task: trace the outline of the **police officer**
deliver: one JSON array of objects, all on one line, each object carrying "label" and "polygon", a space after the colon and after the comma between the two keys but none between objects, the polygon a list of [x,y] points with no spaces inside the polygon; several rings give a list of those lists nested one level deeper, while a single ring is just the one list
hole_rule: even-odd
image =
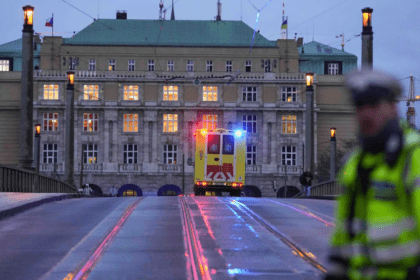
[{"label": "police officer", "polygon": [[344,193],[339,199],[336,211],[336,226],[330,241],[329,268],[325,279],[420,279],[417,269],[420,258],[420,134],[409,127],[407,123],[399,120],[396,102],[402,90],[399,81],[385,73],[373,70],[355,71],[346,77],[346,84],[356,107],[356,115],[359,126],[360,145],[353,151],[339,175],[339,180],[344,189]]}]

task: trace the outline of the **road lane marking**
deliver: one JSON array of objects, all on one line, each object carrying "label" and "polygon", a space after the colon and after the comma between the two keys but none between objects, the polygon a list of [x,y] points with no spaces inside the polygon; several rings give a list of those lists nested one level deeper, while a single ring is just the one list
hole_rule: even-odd
[{"label": "road lane marking", "polygon": [[312,213],[317,211],[310,210],[313,211],[311,212],[302,210],[298,209],[297,208],[292,206],[285,203],[280,203],[282,202],[275,201],[268,199],[268,200],[280,205],[287,207],[300,213],[307,216],[315,219],[323,223],[327,226],[331,227],[335,227],[335,223],[331,222],[329,222],[316,215]]},{"label": "road lane marking", "polygon": [[259,215],[253,211],[244,204],[236,200],[232,199],[228,199],[230,203],[234,205],[243,212],[247,214],[256,221],[258,222],[293,250],[295,255],[298,255],[314,267],[324,273],[328,272],[322,264],[315,260],[316,257],[313,254],[302,249],[297,245],[292,242],[291,239],[281,232],[267,221]]},{"label": "road lane marking", "polygon": [[[75,245],[69,251],[63,258],[46,273],[39,279],[46,279],[51,276],[51,273],[69,257],[71,253],[73,253],[82,243],[86,241],[91,234],[96,231],[99,227],[103,225],[103,221],[107,218],[106,217],[96,226]],[[145,198],[140,198],[129,205],[124,212],[124,214],[110,232],[105,239],[105,241],[114,230],[117,225],[121,226],[121,219],[123,218],[127,219],[129,215],[126,217],[127,213],[130,209],[134,210],[134,208]],[[82,267],[84,263],[91,261],[92,255],[89,259],[85,258],[84,261],[79,262],[76,268],[63,279],[66,280],[74,280],[76,275],[78,274]],[[96,253],[101,245],[105,242],[103,240],[100,245],[96,249],[94,254]],[[102,249],[104,249],[110,244],[112,240],[108,239],[109,243]],[[88,275],[87,276],[80,279],[87,279]]]},{"label": "road lane marking", "polygon": [[186,200],[185,196],[179,197],[182,213],[183,226],[184,234],[186,234],[186,238],[189,255],[189,258],[187,262],[187,271],[191,270],[192,274],[188,273],[191,278],[195,280],[200,279],[199,276],[201,276],[201,279],[210,280],[211,278],[207,260],[204,255],[203,250],[201,243],[198,238],[198,235],[195,229],[195,224],[188,206]]},{"label": "road lane marking", "polygon": [[[311,211],[312,212],[316,213],[318,215],[323,216],[327,218],[333,220],[331,221],[336,221],[336,219],[335,218],[328,215],[314,210],[309,208],[306,206],[299,204],[288,202],[283,204],[288,204],[298,206],[298,207],[307,209]],[[265,199],[272,202],[277,203],[277,201],[270,199]]]},{"label": "road lane marking", "polygon": [[[128,207],[123,215],[118,222],[107,236],[98,247],[92,255],[84,266],[77,272],[72,275],[76,275],[72,279],[76,280],[83,279],[83,280],[87,279],[90,273],[99,261],[103,254],[105,250],[112,242],[114,238],[122,227],[125,222],[135,209],[142,200],[143,199],[138,199]],[[65,278],[65,280],[71,280],[71,278],[69,279]]]}]

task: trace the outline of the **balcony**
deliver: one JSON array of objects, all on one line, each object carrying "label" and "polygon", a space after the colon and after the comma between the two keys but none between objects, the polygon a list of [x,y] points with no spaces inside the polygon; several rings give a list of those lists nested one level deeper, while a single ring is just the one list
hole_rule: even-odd
[{"label": "balcony", "polygon": [[55,170],[57,172],[62,172],[63,170],[63,163],[59,163],[55,164],[51,163],[41,163],[40,166],[40,172],[53,172]]},{"label": "balcony", "polygon": [[261,173],[261,165],[246,165],[246,174],[257,174]]},{"label": "balcony", "polygon": [[[86,172],[102,172],[103,166],[102,168],[102,164],[97,163],[95,164],[84,164],[83,167],[83,171]],[[80,170],[80,163],[79,166],[78,170]]]},{"label": "balcony", "polygon": [[302,167],[300,166],[286,166],[280,165],[278,168],[278,172],[279,174],[290,175],[300,174],[302,171]]},{"label": "balcony", "polygon": [[136,172],[141,173],[142,171],[142,165],[140,164],[119,164],[119,172]]},{"label": "balcony", "polygon": [[181,170],[181,165],[175,164],[159,164],[159,172],[167,173],[168,172],[180,172]]},{"label": "balcony", "polygon": [[[198,77],[198,78],[202,83],[209,79],[218,79],[228,81],[231,77],[229,76],[236,76],[236,73],[230,72],[196,72],[198,71],[190,72],[163,72],[157,77],[155,73],[150,71],[99,71],[75,70],[75,79],[79,80],[83,80],[83,78],[90,79],[94,78],[97,79],[138,80],[139,78],[148,79],[168,79],[177,77],[176,81],[188,80],[189,81]],[[275,81],[282,80],[288,82],[293,81],[305,83],[306,79],[305,73],[296,73],[254,72],[242,72],[234,79],[242,81],[257,81],[266,80],[270,81],[277,80]],[[34,70],[34,78],[50,78],[53,80],[67,80],[67,70]],[[314,77],[314,82],[316,82],[316,74]]]}]

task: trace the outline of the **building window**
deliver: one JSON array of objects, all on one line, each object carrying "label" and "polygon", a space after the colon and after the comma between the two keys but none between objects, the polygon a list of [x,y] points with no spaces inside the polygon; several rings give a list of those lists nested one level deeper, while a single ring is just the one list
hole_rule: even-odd
[{"label": "building window", "polygon": [[255,133],[258,131],[256,130],[257,116],[255,115],[244,115],[243,118],[243,130],[244,130],[248,133]]},{"label": "building window", "polygon": [[178,132],[178,115],[176,114],[164,114],[163,117],[163,132]]},{"label": "building window", "polygon": [[338,63],[329,63],[328,66],[328,75],[338,75],[339,69]]},{"label": "building window", "polygon": [[10,71],[10,61],[8,60],[0,60],[0,71]]},{"label": "building window", "polygon": [[89,62],[89,70],[92,71],[96,71],[96,60],[94,59],[90,59]]},{"label": "building window", "polygon": [[114,59],[110,59],[109,62],[109,71],[115,71],[116,64],[116,60]]},{"label": "building window", "polygon": [[268,58],[268,60],[264,61],[264,68],[265,72],[271,72],[271,62]]},{"label": "building window", "polygon": [[174,70],[174,61],[172,60],[168,60],[167,65],[167,71],[169,72],[173,72]]},{"label": "building window", "polygon": [[189,72],[193,72],[194,70],[194,61],[192,60],[188,60],[187,65],[187,71]]},{"label": "building window", "polygon": [[163,95],[164,93],[163,100],[166,101],[177,101],[178,99],[178,86],[164,86],[163,89]]},{"label": "building window", "polygon": [[233,129],[233,125],[232,122],[228,122],[228,130],[232,130]]},{"label": "building window", "polygon": [[296,128],[297,124],[296,115],[285,115],[287,116],[282,116],[282,133],[287,134],[295,134],[297,133],[297,129]]},{"label": "building window", "polygon": [[324,74],[327,75],[342,75],[342,62],[340,61],[325,61],[324,64]]},{"label": "building window", "polygon": [[43,157],[43,163],[51,163],[56,164],[57,162],[57,154],[58,156],[57,149],[57,144],[53,144],[47,143],[49,144],[44,144]]},{"label": "building window", "polygon": [[254,145],[247,145],[247,155],[246,164],[249,165],[256,165],[256,146]]},{"label": "building window", "polygon": [[282,146],[282,150],[281,154],[282,158],[282,165],[295,166],[296,164],[296,156],[297,158],[296,150],[296,146]]},{"label": "building window", "polygon": [[84,99],[87,100],[98,100],[99,98],[98,99],[99,86],[97,85],[84,85]]},{"label": "building window", "polygon": [[96,113],[84,113],[84,131],[93,132],[99,131],[98,130],[98,114]]},{"label": "building window", "polygon": [[138,86],[136,85],[124,85],[124,100],[138,100]]},{"label": "building window", "polygon": [[164,159],[164,164],[176,164],[177,162],[177,145],[164,145],[164,149],[163,153]]},{"label": "building window", "polygon": [[256,101],[256,87],[242,87],[243,102],[244,101]]},{"label": "building window", "polygon": [[296,102],[297,98],[297,87],[282,87],[282,101],[285,102]]},{"label": "building window", "polygon": [[252,64],[250,60],[248,60],[247,62],[246,60],[246,64],[245,68],[246,72],[251,72],[251,68]]},{"label": "building window", "polygon": [[208,72],[212,72],[213,68],[213,62],[211,61],[207,61],[206,67],[206,71]]},{"label": "building window", "polygon": [[138,132],[138,114],[124,114],[124,126],[123,131],[126,132]]},{"label": "building window", "polygon": [[98,151],[97,144],[83,144],[83,160],[84,164],[96,164],[97,162]]},{"label": "building window", "polygon": [[154,71],[154,60],[148,60],[148,71]]},{"label": "building window", "polygon": [[215,130],[217,127],[217,115],[203,115],[203,128],[209,130]]},{"label": "building window", "polygon": [[217,101],[217,86],[203,86],[203,101]]},{"label": "building window", "polygon": [[43,115],[44,127],[43,131],[58,131],[58,113],[44,113]]},{"label": "building window", "polygon": [[128,144],[124,145],[124,164],[137,164],[137,145],[133,144]]},{"label": "building window", "polygon": [[128,71],[135,71],[135,60],[128,60]]},{"label": "building window", "polygon": [[226,72],[232,72],[232,61],[226,61]]},{"label": "building window", "polygon": [[48,84],[50,85],[45,84],[44,87],[44,99],[58,99],[58,85],[56,84]]}]

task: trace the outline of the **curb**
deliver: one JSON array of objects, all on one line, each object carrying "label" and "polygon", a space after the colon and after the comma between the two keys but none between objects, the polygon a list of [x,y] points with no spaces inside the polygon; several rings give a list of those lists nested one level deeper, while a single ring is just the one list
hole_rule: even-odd
[{"label": "curb", "polygon": [[45,198],[37,201],[35,201],[22,205],[12,208],[1,211],[0,212],[0,220],[4,219],[6,218],[36,207],[42,204],[55,201],[66,199],[83,197],[83,195],[77,194],[66,194],[68,195],[63,195],[52,197]]},{"label": "curb", "polygon": [[298,199],[313,199],[330,200],[336,200],[340,197],[338,196],[307,196],[303,197],[298,197]]}]

